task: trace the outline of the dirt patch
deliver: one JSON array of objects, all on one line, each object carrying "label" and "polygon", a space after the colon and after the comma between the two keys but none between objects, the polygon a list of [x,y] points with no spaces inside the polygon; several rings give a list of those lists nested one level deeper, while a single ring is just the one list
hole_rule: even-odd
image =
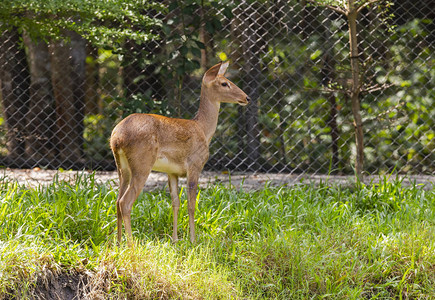
[{"label": "dirt patch", "polygon": [[75,271],[61,271],[60,273],[56,274],[49,270],[46,270],[37,276],[35,283],[30,285],[26,291],[9,291],[5,299],[11,300],[26,298],[34,300],[69,300],[88,299],[87,295],[89,288],[88,284],[89,280],[89,275],[79,273]]},{"label": "dirt patch", "polygon": [[[203,171],[199,183],[202,188],[206,187],[210,184],[221,184],[238,188],[242,186],[246,190],[254,190],[263,188],[266,184],[274,186],[288,185],[288,186],[311,183],[318,184],[322,182],[331,184],[350,185],[355,182],[354,176],[326,175],[311,174],[261,173],[239,173],[217,172]],[[74,182],[78,176],[94,174],[96,182],[118,186],[118,177],[116,172],[100,171],[70,171],[44,170],[39,168],[29,169],[6,169],[0,170],[0,182],[4,180],[16,180],[18,183],[30,186],[46,185],[52,183],[54,178],[71,182]],[[398,175],[397,179],[402,180],[403,185],[411,185],[415,184],[429,190],[435,186],[435,176],[427,175]],[[145,190],[152,190],[165,188],[167,184],[167,175],[153,172],[150,175],[144,187]],[[364,181],[366,184],[377,183],[383,179],[383,176],[375,175],[365,177]],[[180,179],[180,185],[186,185],[186,178]],[[395,180],[397,176],[390,176],[389,181]]]},{"label": "dirt patch", "polygon": [[60,300],[58,299],[67,300],[71,300],[84,299],[86,287],[88,283],[88,278],[84,275],[74,272],[70,273],[61,273],[61,274],[43,278],[44,277],[39,277],[37,281],[34,289],[32,293],[32,298],[36,300]]}]

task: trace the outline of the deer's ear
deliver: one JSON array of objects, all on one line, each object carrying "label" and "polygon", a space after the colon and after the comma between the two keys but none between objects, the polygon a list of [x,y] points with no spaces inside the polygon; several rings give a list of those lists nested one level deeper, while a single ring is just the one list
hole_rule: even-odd
[{"label": "deer's ear", "polygon": [[204,74],[203,81],[204,83],[208,83],[212,81],[219,75],[223,75],[225,72],[227,68],[229,63],[227,62],[221,62],[212,67]]},{"label": "deer's ear", "polygon": [[218,75],[222,75],[222,77],[225,73],[229,65],[229,62],[227,61],[225,62],[221,62],[220,69],[219,67]]}]

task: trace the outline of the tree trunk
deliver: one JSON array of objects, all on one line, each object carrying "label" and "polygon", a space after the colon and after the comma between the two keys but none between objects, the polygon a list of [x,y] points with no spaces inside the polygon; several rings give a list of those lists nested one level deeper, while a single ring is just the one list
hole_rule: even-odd
[{"label": "tree trunk", "polygon": [[51,45],[52,79],[53,88],[56,106],[56,117],[57,131],[56,133],[61,162],[64,167],[70,168],[78,164],[83,155],[83,139],[84,123],[83,125],[84,113],[85,83],[85,71],[86,47],[85,40],[75,33],[69,32],[67,34],[71,40],[71,44],[64,41],[57,41]]},{"label": "tree trunk", "polygon": [[71,55],[72,71],[71,75],[73,84],[73,88],[74,110],[75,112],[73,116],[74,119],[75,127],[72,133],[74,133],[74,144],[78,153],[79,158],[83,159],[84,131],[85,98],[86,94],[86,68],[85,64],[86,58],[86,40],[76,33],[74,32],[69,32],[69,36],[71,40]]},{"label": "tree trunk", "polygon": [[[285,170],[288,168],[287,164],[288,162],[286,150],[286,146],[284,138],[285,131],[287,126],[287,120],[289,116],[285,109],[286,104],[285,95],[283,91],[286,87],[283,86],[282,81],[279,77],[278,72],[272,72],[274,79],[274,86],[278,87],[276,93],[273,97],[276,103],[276,108],[280,118],[279,123],[276,129],[277,138],[279,142],[278,151],[280,159],[280,162],[278,163],[279,171]],[[287,3],[283,0],[274,0],[273,5],[273,11],[272,26],[276,33],[284,29],[282,19],[283,21],[284,15],[282,9]]]},{"label": "tree trunk", "polygon": [[205,27],[206,19],[205,21],[206,12],[206,8],[204,4],[204,0],[201,1],[200,13],[201,21],[199,31],[199,39],[204,45],[204,49],[200,50],[201,54],[201,58],[200,63],[202,71],[203,72],[207,71],[208,64],[208,46],[210,39],[210,37]]},{"label": "tree trunk", "polygon": [[355,6],[354,0],[348,0],[348,12],[347,14],[349,30],[350,54],[352,78],[351,101],[352,110],[354,121],[356,144],[356,151],[355,172],[358,179],[362,181],[363,177],[364,146],[363,139],[363,128],[362,119],[360,111],[360,101],[359,97],[361,89],[359,75],[360,77],[359,64],[359,56],[357,36],[357,30],[356,21],[358,12]]},{"label": "tree trunk", "polygon": [[[338,115],[338,111],[337,106],[336,97],[332,91],[327,96],[330,108],[329,115],[327,123],[331,130],[330,134],[331,136],[331,149],[332,153],[331,164],[331,168],[330,173],[335,174],[339,169],[339,149],[338,145],[339,137],[339,131],[337,119]],[[325,80],[325,85],[334,80],[333,76],[334,64],[333,59],[330,54],[331,53],[326,53],[324,57],[324,69],[321,71],[325,73],[324,74],[323,80]]]},{"label": "tree trunk", "polygon": [[86,69],[86,88],[85,106],[85,114],[98,114],[102,113],[103,105],[101,100],[99,96],[100,92],[99,90],[100,88],[99,84],[100,82],[98,56],[98,49],[88,44],[86,48],[87,52],[87,57],[91,57],[91,62],[87,63],[85,67]]},{"label": "tree trunk", "polygon": [[[286,170],[288,161],[287,157],[286,148],[284,137],[286,127],[286,119],[288,118],[288,114],[284,111],[285,105],[285,99],[284,94],[280,87],[276,92],[274,97],[276,101],[276,106],[279,116],[279,123],[276,129],[276,133],[278,136],[279,145],[278,151],[280,159],[278,166],[280,170]],[[275,85],[279,87],[282,81],[279,80],[275,80]]]},{"label": "tree trunk", "polygon": [[[333,52],[333,35],[331,31],[331,23],[329,17],[325,13],[324,32],[324,45],[323,68],[321,72],[322,74],[322,85],[326,87],[331,83],[335,81],[335,64],[336,62],[334,58],[335,56]],[[331,149],[332,153],[331,162],[331,172],[336,173],[339,168],[339,149],[338,145],[339,137],[339,131],[337,119],[338,115],[337,103],[336,102],[336,97],[333,92],[329,92],[328,96],[327,96],[330,107],[329,113],[328,124],[331,130]]]},{"label": "tree trunk", "polygon": [[[228,163],[226,167],[234,169],[246,169],[245,165],[247,156],[247,153],[245,153],[245,140],[246,132],[245,123],[246,125],[245,116],[245,107],[237,106],[237,117],[235,123],[235,136],[240,137],[237,141],[237,147],[234,154],[234,158]],[[244,55],[242,47],[243,44],[242,33],[244,25],[243,26],[244,19],[242,18],[244,6],[239,5],[234,8],[234,17],[231,21],[231,39],[236,46],[237,46],[229,51],[231,55],[231,60],[234,62],[239,63],[239,67],[241,68],[240,63],[241,61],[243,67]]]},{"label": "tree trunk", "polygon": [[44,41],[35,42],[26,37],[25,41],[29,49],[29,56],[31,77],[31,81],[29,110],[26,116],[28,137],[26,145],[26,153],[36,166],[40,163],[47,164],[47,161],[42,162],[43,159],[51,159],[55,157],[57,153],[56,144],[54,140],[55,123],[54,106],[54,100],[52,91],[49,54],[47,45]]},{"label": "tree trunk", "polygon": [[260,144],[259,137],[260,133],[258,123],[258,101],[260,94],[259,90],[261,82],[260,75],[261,70],[259,57],[262,40],[259,30],[258,17],[253,3],[246,3],[243,18],[245,27],[242,33],[243,48],[245,60],[245,74],[244,81],[245,83],[244,90],[252,100],[246,108],[245,112],[246,118],[246,152],[247,156],[246,160],[248,165],[248,170],[255,171],[260,167],[259,163],[260,155]]},{"label": "tree trunk", "polygon": [[0,37],[0,75],[3,109],[7,131],[7,141],[8,157],[15,160],[19,158],[24,158],[26,137],[25,129],[26,125],[25,117],[28,111],[30,82],[30,76],[26,56],[25,49],[19,46],[21,37],[16,28],[3,32]]}]

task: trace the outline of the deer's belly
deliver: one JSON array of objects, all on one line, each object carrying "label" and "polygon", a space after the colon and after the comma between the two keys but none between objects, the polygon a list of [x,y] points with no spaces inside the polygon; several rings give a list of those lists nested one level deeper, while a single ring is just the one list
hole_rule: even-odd
[{"label": "deer's belly", "polygon": [[168,173],[170,174],[183,175],[186,173],[185,168],[179,164],[173,162],[169,160],[165,157],[158,157],[152,169],[152,170],[160,172]]}]

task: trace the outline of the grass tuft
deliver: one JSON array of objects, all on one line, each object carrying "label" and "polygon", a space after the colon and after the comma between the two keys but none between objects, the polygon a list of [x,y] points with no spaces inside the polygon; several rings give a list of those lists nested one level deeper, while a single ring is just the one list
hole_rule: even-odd
[{"label": "grass tuft", "polygon": [[329,298],[340,299],[435,298],[435,194],[434,189],[423,189],[417,185],[404,186],[402,182],[383,180],[379,183],[363,184],[350,188],[323,183],[319,185],[301,185],[290,187],[266,187],[258,191],[228,188],[222,185],[212,185],[202,190],[196,214],[198,245],[188,243],[188,221],[186,197],[182,191],[179,221],[179,235],[184,238],[175,245],[170,242],[172,227],[172,210],[168,192],[164,190],[144,193],[136,200],[132,216],[132,224],[136,241],[134,248],[117,247],[115,242],[116,216],[115,208],[116,190],[109,184],[98,184],[93,175],[82,175],[71,183],[55,179],[50,185],[30,188],[5,179],[1,180],[0,204],[0,299],[49,299],[54,293],[96,299],[271,299],[286,299]]}]

